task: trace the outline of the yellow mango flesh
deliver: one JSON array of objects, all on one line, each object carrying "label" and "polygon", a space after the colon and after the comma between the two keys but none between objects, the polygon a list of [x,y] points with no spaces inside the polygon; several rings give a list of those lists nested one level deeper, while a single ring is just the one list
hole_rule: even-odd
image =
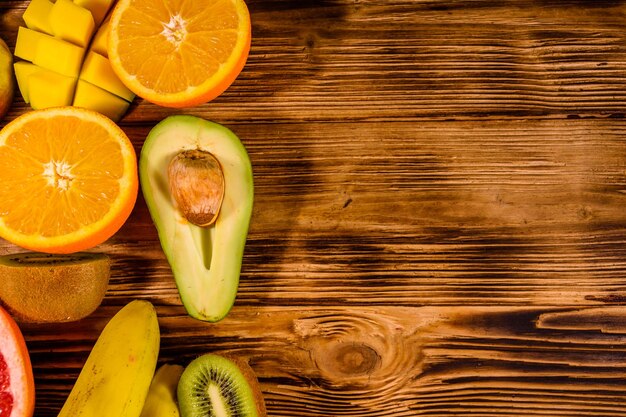
[{"label": "yellow mango flesh", "polygon": [[134,99],[134,95],[119,79],[114,72],[108,59],[105,57],[90,50],[85,60],[80,75],[80,79],[87,81],[110,92],[119,96],[126,100],[131,101]]},{"label": "yellow mango flesh", "polygon": [[79,80],[77,84],[76,91],[74,97],[73,106],[82,107],[97,111],[113,120],[119,120],[126,112],[131,103],[115,95],[84,80]]},{"label": "yellow mango flesh", "polygon": [[79,74],[83,60],[85,50],[73,44],[51,36],[44,35],[39,39],[34,59],[32,62],[40,67],[51,70],[66,76],[75,77]]},{"label": "yellow mango flesh", "polygon": [[18,32],[14,55],[27,61],[34,61],[37,50],[40,40],[49,35],[47,35],[24,27],[19,27]]},{"label": "yellow mango flesh", "polygon": [[46,69],[40,69],[28,76],[28,88],[31,107],[36,110],[52,107],[72,105],[72,103],[76,82],[75,78],[65,76]]},{"label": "yellow mango flesh", "polygon": [[106,15],[110,9],[114,1],[112,0],[74,0],[75,4],[90,11],[93,17],[96,26],[100,26]]},{"label": "yellow mango flesh", "polygon": [[30,103],[29,94],[29,84],[28,80],[30,75],[40,70],[40,67],[28,62],[24,61],[20,61],[15,63],[14,64],[14,71],[18,85],[18,89],[19,89],[21,93],[25,103]]},{"label": "yellow mango flesh", "polygon": [[[66,105],[72,105],[97,111],[116,121],[123,117],[135,96],[119,79],[113,71],[107,56],[108,26],[108,14],[115,0],[31,0],[24,15],[25,22],[30,27],[19,27],[14,54],[23,60],[15,63],[14,67],[18,85],[25,103],[29,103],[36,109]],[[104,21],[97,31],[95,24]]]},{"label": "yellow mango flesh", "polygon": [[90,49],[94,52],[108,58],[108,51],[107,47],[109,30],[109,18],[103,22],[93,39]]},{"label": "yellow mango flesh", "polygon": [[23,15],[23,19],[29,29],[35,30],[41,32],[51,35],[53,34],[51,23],[50,25],[49,15],[54,4],[49,0],[31,0]]},{"label": "yellow mango flesh", "polygon": [[81,47],[86,48],[92,36],[95,29],[95,25],[93,17],[90,11],[79,6],[68,0],[56,0],[49,14],[49,21],[53,31],[54,36],[74,44]]}]

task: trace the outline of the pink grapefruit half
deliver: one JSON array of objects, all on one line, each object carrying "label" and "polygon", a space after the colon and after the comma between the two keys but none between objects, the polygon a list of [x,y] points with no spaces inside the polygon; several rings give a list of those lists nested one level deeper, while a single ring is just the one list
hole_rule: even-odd
[{"label": "pink grapefruit half", "polygon": [[0,416],[15,417],[32,417],[34,410],[35,389],[32,368],[28,351],[22,334],[14,319],[0,306]]}]

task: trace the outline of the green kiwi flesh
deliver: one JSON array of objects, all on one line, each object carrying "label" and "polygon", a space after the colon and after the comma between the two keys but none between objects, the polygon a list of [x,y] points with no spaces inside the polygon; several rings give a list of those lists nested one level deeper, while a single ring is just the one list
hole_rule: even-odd
[{"label": "green kiwi flesh", "polygon": [[69,255],[58,255],[27,252],[0,257],[0,302],[19,322],[66,322],[78,320],[92,313],[100,304],[107,290],[110,274],[110,258],[105,254],[81,252]]},{"label": "green kiwi flesh", "polygon": [[213,354],[206,354],[192,361],[185,369],[178,384],[177,393],[181,417],[266,417],[265,406],[259,385],[253,371],[247,364],[235,359]]}]

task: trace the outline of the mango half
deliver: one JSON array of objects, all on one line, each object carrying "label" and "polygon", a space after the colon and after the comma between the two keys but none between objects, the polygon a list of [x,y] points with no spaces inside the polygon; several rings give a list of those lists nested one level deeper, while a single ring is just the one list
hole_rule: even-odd
[{"label": "mango half", "polygon": [[[160,242],[172,270],[182,302],[189,315],[202,321],[217,322],[227,315],[235,301],[246,240],[252,211],[254,192],[252,166],[245,148],[237,136],[227,128],[194,116],[176,115],[165,119],[152,129],[146,139],[140,154],[139,171],[142,191],[153,221],[157,229]],[[177,207],[168,185],[168,167],[173,158],[181,152],[188,150],[199,150],[211,153],[219,162],[223,171],[225,189],[221,209],[215,222],[209,227],[196,226],[188,221]]]},{"label": "mango half", "polygon": [[114,0],[54,0],[31,0],[23,15],[25,27],[19,26],[14,54],[21,59],[13,64],[18,86],[24,101],[34,109],[73,105],[97,111],[117,122],[125,114],[134,98],[134,93],[127,89],[114,73],[109,61],[106,49],[109,19],[104,18],[114,4]]}]

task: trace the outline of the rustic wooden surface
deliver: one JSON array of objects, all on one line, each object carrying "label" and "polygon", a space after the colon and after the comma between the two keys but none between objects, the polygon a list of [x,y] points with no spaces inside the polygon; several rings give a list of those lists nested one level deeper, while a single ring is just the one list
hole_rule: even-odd
[{"label": "rustic wooden surface", "polygon": [[[141,197],[129,221],[115,237],[97,249],[114,258],[113,274],[104,304],[89,318],[72,324],[23,327],[32,356],[37,386],[37,416],[56,416],[105,321],[131,299],[148,299],[157,306],[162,332],[160,361],[184,364],[197,355],[208,352],[236,354],[248,360],[260,379],[270,416],[625,416],[626,408],[626,1],[608,0],[314,0],[248,0],[253,22],[253,42],[248,64],[234,85],[212,104],[177,112],[138,101],[122,124],[138,149],[153,124],[174,112],[198,115],[227,125],[241,137],[251,156],[255,174],[255,208],[245,255],[238,298],[230,315],[217,325],[199,322],[186,317],[144,202]],[[25,1],[2,1],[0,34],[13,48]],[[18,98],[5,122],[28,110]],[[2,242],[2,254],[18,249]]]}]

